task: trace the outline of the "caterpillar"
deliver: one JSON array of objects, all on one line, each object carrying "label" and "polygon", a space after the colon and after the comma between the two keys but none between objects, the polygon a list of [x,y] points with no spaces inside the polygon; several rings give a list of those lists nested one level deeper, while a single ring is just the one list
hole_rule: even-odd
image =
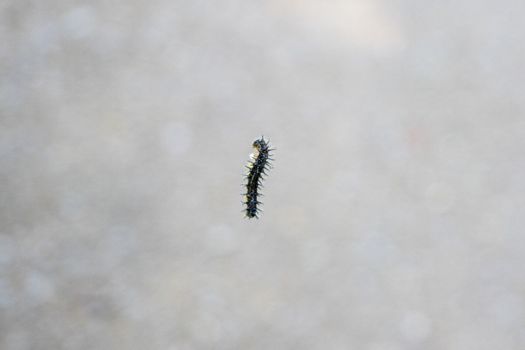
[{"label": "caterpillar", "polygon": [[262,182],[264,178],[263,175],[267,175],[267,170],[272,167],[269,161],[273,161],[270,152],[274,150],[270,148],[269,142],[264,139],[264,135],[261,138],[254,141],[252,145],[254,151],[250,156],[250,160],[246,166],[248,173],[245,177],[247,181],[246,186],[246,193],[244,193],[245,215],[249,218],[259,218],[260,208],[257,206],[262,203],[258,201],[258,197],[263,195],[259,193],[262,186]]}]

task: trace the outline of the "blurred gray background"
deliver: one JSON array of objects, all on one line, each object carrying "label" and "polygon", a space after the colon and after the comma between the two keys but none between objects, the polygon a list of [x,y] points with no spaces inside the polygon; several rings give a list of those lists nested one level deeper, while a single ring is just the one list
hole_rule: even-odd
[{"label": "blurred gray background", "polygon": [[[524,236],[525,174],[525,4],[522,0],[480,1],[351,0],[347,1],[172,1],[48,1],[2,0],[0,6],[0,349],[223,349],[504,350],[525,349],[525,240]],[[247,220],[241,211],[242,178],[254,138],[266,135],[275,148],[275,163],[265,184],[265,211],[259,220]]]}]

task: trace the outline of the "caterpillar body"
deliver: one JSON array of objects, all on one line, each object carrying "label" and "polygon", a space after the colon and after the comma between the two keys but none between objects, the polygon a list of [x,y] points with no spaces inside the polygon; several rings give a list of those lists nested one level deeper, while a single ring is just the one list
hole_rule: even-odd
[{"label": "caterpillar body", "polygon": [[270,148],[269,142],[265,140],[263,135],[263,137],[254,141],[252,145],[255,151],[250,156],[250,160],[247,165],[248,173],[246,176],[246,192],[244,195],[245,200],[243,203],[246,205],[245,212],[246,217],[251,218],[259,218],[260,208],[257,206],[262,203],[258,201],[258,197],[261,196],[260,191],[264,179],[263,175],[267,175],[267,171],[271,166],[270,161],[273,161],[270,153],[273,149]]}]

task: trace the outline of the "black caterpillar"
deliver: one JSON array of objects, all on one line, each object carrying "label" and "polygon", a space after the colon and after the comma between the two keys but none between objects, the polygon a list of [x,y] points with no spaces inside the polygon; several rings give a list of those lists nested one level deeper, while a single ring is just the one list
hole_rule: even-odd
[{"label": "black caterpillar", "polygon": [[247,218],[257,218],[260,211],[258,205],[263,203],[258,201],[258,196],[262,196],[259,192],[260,188],[262,187],[263,175],[267,175],[266,171],[271,167],[270,161],[273,161],[270,152],[274,149],[270,149],[269,142],[265,141],[264,136],[262,138],[254,141],[252,145],[255,151],[250,156],[251,160],[246,167],[250,172],[245,176],[247,181],[246,186],[245,200],[244,203],[246,206],[245,212]]}]

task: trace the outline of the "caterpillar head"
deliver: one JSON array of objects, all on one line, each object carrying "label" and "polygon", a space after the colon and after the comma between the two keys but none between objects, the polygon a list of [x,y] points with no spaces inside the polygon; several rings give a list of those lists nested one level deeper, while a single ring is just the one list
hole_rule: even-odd
[{"label": "caterpillar head", "polygon": [[252,146],[258,151],[261,152],[261,151],[265,151],[268,149],[268,145],[264,138],[262,138],[254,141]]}]

